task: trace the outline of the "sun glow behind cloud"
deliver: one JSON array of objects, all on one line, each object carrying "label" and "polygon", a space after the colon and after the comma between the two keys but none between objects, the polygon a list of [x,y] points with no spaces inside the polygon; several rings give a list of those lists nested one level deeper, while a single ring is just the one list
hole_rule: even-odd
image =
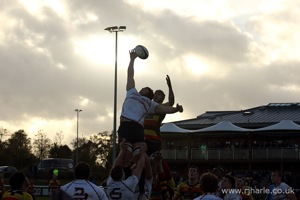
[{"label": "sun glow behind cloud", "polygon": [[[110,64],[112,59],[114,58],[112,53],[110,53],[114,51],[114,47],[113,45],[109,45],[110,42],[108,42],[108,37],[100,37],[93,35],[92,35],[85,38],[79,38],[73,39],[74,49],[74,53],[77,55],[83,56],[84,57],[92,62],[99,64],[99,63]],[[107,48],[102,48],[105,46]]]},{"label": "sun glow behind cloud", "polygon": [[185,56],[184,57],[185,64],[191,73],[191,74],[196,75],[201,75],[205,74],[208,69],[208,65],[203,59],[199,58],[199,56],[193,54],[189,54]]},{"label": "sun glow behind cloud", "polygon": [[[99,64],[111,65],[115,59],[115,35],[110,35],[109,33],[105,36],[101,35],[91,35],[84,38],[76,38],[72,40],[74,48],[74,53],[81,56],[94,63]],[[123,53],[129,51],[128,46],[134,48],[133,44],[135,44],[135,39],[131,36],[122,36],[122,40],[118,39],[118,61],[128,60],[129,54]]]},{"label": "sun glow behind cloud", "polygon": [[65,7],[63,3],[63,1],[59,0],[19,0],[19,1],[28,11],[29,12],[36,17],[39,17],[39,19],[43,19],[45,18],[42,8],[45,7],[51,8],[53,11],[59,15],[61,15],[65,14]]}]

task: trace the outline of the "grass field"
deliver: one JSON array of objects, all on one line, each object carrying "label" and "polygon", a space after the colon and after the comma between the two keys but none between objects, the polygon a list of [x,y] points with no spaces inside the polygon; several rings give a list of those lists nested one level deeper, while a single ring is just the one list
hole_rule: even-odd
[{"label": "grass field", "polygon": [[36,200],[49,200],[52,199],[48,196],[36,196]]}]

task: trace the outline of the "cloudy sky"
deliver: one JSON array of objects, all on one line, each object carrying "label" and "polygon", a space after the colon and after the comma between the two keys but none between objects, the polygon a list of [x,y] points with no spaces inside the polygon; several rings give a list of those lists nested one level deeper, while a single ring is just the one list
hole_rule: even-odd
[{"label": "cloudy sky", "polygon": [[57,132],[63,132],[65,144],[76,138],[76,109],[82,109],[79,115],[79,136],[88,136],[97,132],[112,131],[113,125],[114,75],[115,47],[115,34],[103,30],[110,26],[127,26],[127,30],[118,34],[118,74],[117,111],[118,119],[125,94],[126,72],[129,60],[129,50],[140,44],[148,48],[150,55],[147,60],[136,59],[135,77],[137,89],[147,86],[168,91],[165,78],[167,74],[171,77],[176,101],[184,106],[184,112],[167,116],[165,122],[189,119],[208,111],[240,110],[276,102],[300,102],[300,11],[300,2],[291,0],[150,0],[0,0],[0,62],[0,128],[12,133],[23,128],[32,138],[40,130],[46,133],[52,141]]}]

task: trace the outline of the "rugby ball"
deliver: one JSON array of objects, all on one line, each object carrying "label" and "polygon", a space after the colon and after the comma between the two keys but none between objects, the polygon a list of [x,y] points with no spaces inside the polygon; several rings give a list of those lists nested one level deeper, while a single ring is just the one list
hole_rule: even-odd
[{"label": "rugby ball", "polygon": [[135,52],[139,58],[143,59],[147,59],[149,55],[149,53],[147,49],[147,48],[142,45],[138,45],[134,48]]}]

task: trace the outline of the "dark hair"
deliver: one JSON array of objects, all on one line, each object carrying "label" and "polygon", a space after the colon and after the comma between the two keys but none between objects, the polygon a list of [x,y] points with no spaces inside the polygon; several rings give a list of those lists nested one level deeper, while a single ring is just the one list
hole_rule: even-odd
[{"label": "dark hair", "polygon": [[11,176],[9,179],[9,185],[10,185],[12,190],[19,190],[21,189],[23,184],[26,180],[26,178],[24,174],[25,173],[19,172],[17,172],[12,175]]},{"label": "dark hair", "polygon": [[75,179],[83,179],[87,180],[89,178],[90,172],[90,167],[87,163],[83,162],[81,162],[77,164],[75,168],[74,175]]},{"label": "dark hair", "polygon": [[245,183],[245,178],[240,176],[236,177],[236,180],[239,179],[243,180]]},{"label": "dark hair", "polygon": [[200,173],[200,171],[199,167],[195,165],[191,165],[189,168],[189,169],[192,168],[196,169],[198,174]]},{"label": "dark hair", "polygon": [[201,189],[203,193],[215,193],[218,189],[218,177],[215,175],[209,172],[207,173],[205,173],[201,175],[200,179],[199,183],[200,181],[200,189]]},{"label": "dark hair", "polygon": [[270,173],[275,173],[280,177],[282,177],[282,172],[278,170],[274,170]]},{"label": "dark hair", "polygon": [[162,103],[164,101],[165,97],[165,95],[163,91],[159,89],[154,92],[154,96],[158,93],[159,93],[164,97],[160,100],[161,101],[157,103]]},{"label": "dark hair", "polygon": [[226,178],[227,178],[229,182],[230,183],[232,188],[235,188],[235,183],[236,185],[235,181],[236,182],[234,177],[230,175],[228,175],[228,174],[223,177]]},{"label": "dark hair", "polygon": [[223,175],[224,177],[224,169],[222,167],[218,166],[216,167],[214,167],[212,171],[212,173],[216,174],[214,173],[217,171],[218,171],[222,177]]},{"label": "dark hair", "polygon": [[143,96],[144,96],[150,99],[151,101],[153,99],[154,95],[153,90],[149,87],[144,87],[148,89],[148,93],[144,94]]},{"label": "dark hair", "polygon": [[123,174],[124,173],[123,170],[122,166],[119,165],[115,166],[115,167],[111,169],[110,174],[111,178],[115,181],[119,181],[122,180]]}]

